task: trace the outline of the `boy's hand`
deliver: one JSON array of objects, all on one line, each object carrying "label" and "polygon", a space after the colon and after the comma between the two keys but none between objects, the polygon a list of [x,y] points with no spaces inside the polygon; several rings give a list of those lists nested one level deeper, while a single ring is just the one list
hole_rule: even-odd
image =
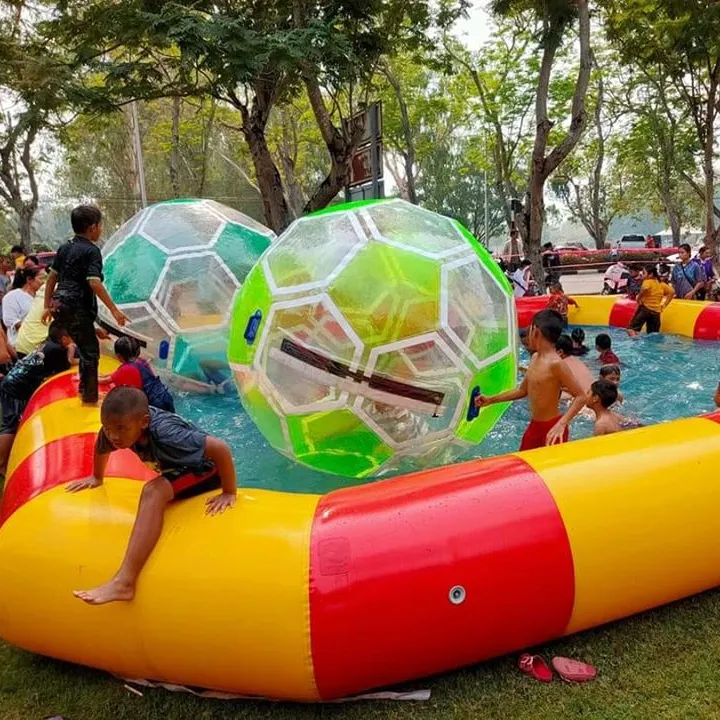
[{"label": "boy's hand", "polygon": [[108,340],[110,337],[110,335],[104,328],[100,327],[96,327],[95,330],[96,337],[100,340]]},{"label": "boy's hand", "polygon": [[491,404],[488,402],[489,398],[487,396],[479,395],[474,399],[474,404],[476,408],[481,408]]},{"label": "boy's hand", "polygon": [[48,308],[46,308],[43,312],[41,319],[42,323],[45,325],[49,325],[53,318],[52,310]]},{"label": "boy's hand", "polygon": [[103,481],[93,476],[81,480],[75,481],[69,484],[66,489],[67,492],[76,493],[83,490],[96,488],[102,486]]},{"label": "boy's hand", "polygon": [[560,419],[551,429],[546,436],[546,445],[550,446],[564,443],[564,434],[567,426],[564,420]]},{"label": "boy's hand", "polygon": [[236,502],[236,493],[226,493],[225,492],[208,499],[206,503],[206,514],[210,516],[217,515],[234,506]]},{"label": "boy's hand", "polygon": [[125,315],[120,309],[116,308],[111,312],[115,320],[120,327],[124,327],[126,324],[131,322],[130,318],[126,315]]}]

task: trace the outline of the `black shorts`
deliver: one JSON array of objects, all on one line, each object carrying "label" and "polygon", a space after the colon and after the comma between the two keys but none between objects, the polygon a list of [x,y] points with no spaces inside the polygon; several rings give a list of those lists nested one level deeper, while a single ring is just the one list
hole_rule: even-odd
[{"label": "black shorts", "polygon": [[17,433],[22,416],[27,405],[26,401],[19,400],[0,391],[0,402],[2,406],[2,424],[0,428],[0,435],[15,435]]},{"label": "black shorts", "polygon": [[661,313],[653,311],[640,304],[629,324],[628,328],[633,331],[640,332],[645,324],[647,327],[647,333],[656,333],[660,332],[661,318]]},{"label": "black shorts", "polygon": [[169,481],[173,490],[174,498],[181,499],[195,496],[211,490],[218,489],[221,485],[219,476],[215,467],[212,467],[206,471],[199,471],[186,468],[180,468],[165,470],[161,473],[162,477]]}]

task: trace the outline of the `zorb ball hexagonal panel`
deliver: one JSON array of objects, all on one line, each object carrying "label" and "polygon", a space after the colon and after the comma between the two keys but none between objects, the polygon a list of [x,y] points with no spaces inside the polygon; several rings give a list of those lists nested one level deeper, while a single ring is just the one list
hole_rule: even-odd
[{"label": "zorb ball hexagonal panel", "polygon": [[249,274],[235,302],[231,323],[229,359],[244,407],[271,444],[286,455],[313,468],[350,477],[362,477],[450,462],[483,438],[506,409],[502,405],[476,410],[474,396],[502,392],[514,386],[516,375],[516,320],[511,288],[496,263],[467,231],[455,221],[399,200],[341,205],[296,221],[265,253]]},{"label": "zorb ball hexagonal panel", "polygon": [[[274,233],[244,214],[211,200],[174,200],[153,205],[136,214],[108,239],[103,248],[105,284],[113,300],[132,320],[127,330],[147,342],[147,354],[159,369],[166,371],[172,379],[184,379],[183,387],[228,385],[230,375],[227,359],[229,316],[233,301],[250,270],[274,238]],[[105,309],[101,308],[102,318],[112,325],[113,321]]]}]

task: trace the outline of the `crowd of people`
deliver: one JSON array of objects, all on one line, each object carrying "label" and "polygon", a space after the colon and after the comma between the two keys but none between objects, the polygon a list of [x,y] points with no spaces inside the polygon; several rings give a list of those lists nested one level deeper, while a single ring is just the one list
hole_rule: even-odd
[{"label": "crowd of people", "polygon": [[[160,537],[165,507],[175,499],[218,487],[222,491],[207,500],[207,514],[214,515],[234,506],[236,499],[236,475],[231,451],[223,441],[207,434],[176,414],[172,395],[141,355],[139,342],[123,329],[129,319],[118,309],[103,284],[103,264],[98,242],[102,235],[102,214],[95,206],[82,205],[73,210],[70,219],[75,236],[60,247],[48,273],[32,255],[26,256],[21,247],[13,247],[9,258],[0,259],[0,286],[3,325],[0,329],[0,352],[2,424],[0,428],[0,472],[4,474],[15,436],[30,398],[44,381],[77,365],[79,370],[78,393],[84,406],[98,406],[101,384],[109,388],[100,408],[101,427],[95,445],[92,477],[74,479],[66,487],[72,493],[101,487],[110,456],[115,450],[131,450],[158,475],[143,486],[135,522],[123,562],[113,578],[95,589],[75,591],[75,596],[91,605],[132,600],[140,573]],[[110,337],[97,323],[98,298],[109,309],[118,327],[114,350],[120,367],[111,374],[99,376],[100,341]]]},{"label": "crowd of people", "polygon": [[[605,294],[625,293],[633,299],[639,294],[642,281],[650,275],[673,289],[673,297],[688,300],[720,300],[720,283],[708,247],[702,246],[694,256],[691,246],[683,243],[678,250],[678,261],[672,266],[665,262],[640,266],[636,263],[616,260],[605,272]],[[510,281],[515,298],[537,295],[539,286],[534,277],[530,260],[521,257],[517,237],[514,246],[512,238],[498,262]],[[551,243],[546,243],[542,249],[541,257],[545,275],[545,284],[549,287],[559,284],[560,256]],[[512,251],[516,254],[505,254]]]},{"label": "crowd of people", "polygon": [[[623,417],[616,411],[624,399],[619,387],[621,376],[621,361],[613,350],[611,336],[601,332],[595,339],[597,358],[597,378],[580,358],[588,353],[583,329],[577,327],[567,336],[569,306],[579,306],[576,301],[565,294],[557,276],[553,274],[554,250],[548,243],[543,249],[543,264],[548,274],[546,280],[550,297],[547,308],[536,315],[529,330],[521,332],[521,341],[531,355],[529,366],[519,368],[525,377],[517,389],[494,397],[479,396],[476,400],[477,407],[528,397],[531,416],[530,424],[521,442],[521,451],[567,441],[570,423],[578,413],[590,414],[594,420],[594,435],[605,435],[640,425],[636,421]],[[718,280],[708,248],[702,246],[694,257],[691,247],[684,243],[678,250],[678,260],[672,268],[666,262],[639,267],[616,263],[606,272],[606,283],[611,282],[610,293],[623,292],[638,305],[628,325],[628,333],[634,337],[644,329],[648,334],[660,332],[662,313],[675,298],[691,301],[716,298]],[[531,262],[518,257],[514,266],[505,266],[516,298],[535,294]],[[720,408],[720,385],[714,401]]]}]

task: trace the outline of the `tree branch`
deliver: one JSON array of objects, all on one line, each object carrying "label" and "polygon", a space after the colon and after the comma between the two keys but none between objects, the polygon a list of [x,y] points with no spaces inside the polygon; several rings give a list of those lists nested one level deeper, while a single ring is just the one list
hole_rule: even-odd
[{"label": "tree branch", "polygon": [[590,24],[588,0],[577,0],[579,23],[580,55],[580,68],[578,73],[572,105],[572,116],[569,130],[564,139],[552,150],[544,164],[543,173],[545,178],[549,177],[565,159],[577,144],[583,133],[587,120],[587,115],[585,109],[585,99],[590,79],[591,71]]}]

